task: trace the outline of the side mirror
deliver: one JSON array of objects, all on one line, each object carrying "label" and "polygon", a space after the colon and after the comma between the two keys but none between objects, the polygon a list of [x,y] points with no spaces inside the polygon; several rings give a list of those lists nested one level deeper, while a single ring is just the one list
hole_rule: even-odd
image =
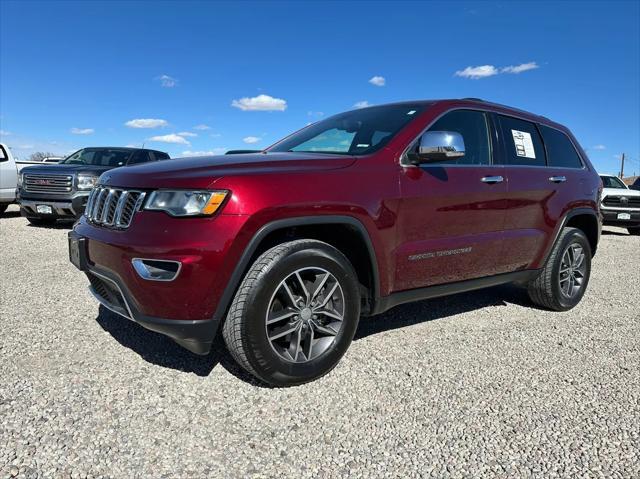
[{"label": "side mirror", "polygon": [[417,153],[413,153],[408,156],[411,162],[415,164],[445,161],[459,158],[465,156],[465,147],[463,138],[461,134],[457,132],[443,131],[427,131],[421,137]]}]

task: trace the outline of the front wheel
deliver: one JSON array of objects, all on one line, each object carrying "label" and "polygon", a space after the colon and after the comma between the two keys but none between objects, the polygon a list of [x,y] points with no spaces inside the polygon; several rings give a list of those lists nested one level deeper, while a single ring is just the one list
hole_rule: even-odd
[{"label": "front wheel", "polygon": [[360,299],[357,276],[348,259],[337,249],[323,242],[312,240],[296,240],[279,245],[263,253],[250,268],[237,292],[223,326],[223,338],[233,358],[247,371],[263,381],[276,386],[290,386],[312,381],[326,374],[334,368],[349,347],[357,327],[360,311]]},{"label": "front wheel", "polygon": [[591,269],[591,246],[584,233],[580,229],[568,227],[563,229],[542,271],[528,286],[528,294],[534,303],[545,308],[557,311],[565,311],[571,309],[579,303],[585,292],[589,281]]}]

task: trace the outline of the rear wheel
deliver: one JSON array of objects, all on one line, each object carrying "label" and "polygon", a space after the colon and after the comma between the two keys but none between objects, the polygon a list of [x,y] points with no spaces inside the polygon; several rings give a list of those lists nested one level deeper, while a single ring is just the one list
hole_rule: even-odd
[{"label": "rear wheel", "polygon": [[313,240],[297,240],[274,247],[260,256],[251,267],[239,288],[223,326],[223,337],[232,356],[244,369],[263,381],[278,386],[291,386],[314,380],[326,374],[334,368],[350,345],[359,320],[360,300],[357,277],[349,261],[341,252],[328,244]]},{"label": "rear wheel", "polygon": [[640,235],[640,227],[629,227],[627,229],[630,235]]},{"label": "rear wheel", "polygon": [[591,249],[590,244],[584,233],[576,228],[565,228],[561,233],[541,273],[529,284],[528,289],[529,296],[534,303],[545,308],[557,311],[565,311],[571,309],[579,303],[584,294],[589,281],[591,268]]},{"label": "rear wheel", "polygon": [[57,219],[53,218],[29,217],[26,217],[29,222],[29,223],[35,226],[51,226],[55,224]]}]

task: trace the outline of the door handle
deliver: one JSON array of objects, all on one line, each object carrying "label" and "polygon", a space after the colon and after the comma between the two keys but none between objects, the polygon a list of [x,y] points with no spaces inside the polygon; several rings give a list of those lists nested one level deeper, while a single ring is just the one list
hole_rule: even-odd
[{"label": "door handle", "polygon": [[501,176],[487,176],[480,180],[484,183],[493,184],[500,183],[504,181],[504,178]]},{"label": "door handle", "polygon": [[553,176],[549,178],[549,182],[560,183],[566,182],[567,179],[566,176]]}]

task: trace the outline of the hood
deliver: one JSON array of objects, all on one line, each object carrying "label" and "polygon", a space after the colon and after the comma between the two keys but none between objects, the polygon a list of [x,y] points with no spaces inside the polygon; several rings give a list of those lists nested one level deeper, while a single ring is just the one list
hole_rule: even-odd
[{"label": "hood", "polygon": [[636,190],[627,189],[619,188],[604,188],[602,193],[602,197],[609,196],[617,196],[636,197],[640,197],[640,191]]},{"label": "hood", "polygon": [[40,165],[28,166],[21,169],[21,173],[30,174],[40,174],[63,175],[73,175],[79,173],[87,173],[94,174],[98,176],[108,170],[114,168],[109,166],[78,165],[54,164],[44,164]]},{"label": "hood", "polygon": [[101,183],[107,185],[131,188],[208,188],[215,179],[226,176],[283,174],[338,169],[347,167],[355,162],[355,157],[338,155],[287,152],[279,153],[240,154],[204,157],[179,158],[115,169],[102,176]]}]

